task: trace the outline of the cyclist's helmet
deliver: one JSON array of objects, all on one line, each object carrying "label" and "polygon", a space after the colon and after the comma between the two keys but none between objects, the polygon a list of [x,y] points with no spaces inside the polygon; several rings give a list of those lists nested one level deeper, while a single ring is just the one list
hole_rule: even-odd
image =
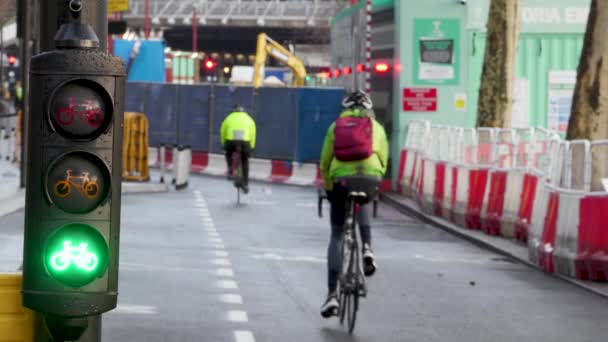
[{"label": "cyclist's helmet", "polygon": [[360,91],[356,91],[346,96],[342,102],[342,106],[344,109],[361,108],[369,110],[373,109],[373,105],[372,101],[368,95]]},{"label": "cyclist's helmet", "polygon": [[232,110],[234,112],[245,112],[245,110],[243,106],[239,105],[235,105]]}]

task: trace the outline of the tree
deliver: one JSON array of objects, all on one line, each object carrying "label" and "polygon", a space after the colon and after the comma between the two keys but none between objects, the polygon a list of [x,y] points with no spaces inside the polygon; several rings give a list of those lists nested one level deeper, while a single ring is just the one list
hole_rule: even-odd
[{"label": "tree", "polygon": [[519,36],[519,24],[520,0],[492,0],[489,13],[487,27],[487,38],[478,104],[477,127],[509,127],[511,123],[511,117],[514,89],[515,67],[517,47]]},{"label": "tree", "polygon": [[[608,2],[604,0],[592,0],[582,52],[578,68],[578,74],[573,101],[573,105],[567,135],[567,140],[585,139],[592,140],[608,139],[608,42],[605,35],[608,29]],[[604,191],[600,180],[608,176],[608,150],[598,148],[593,155],[592,190],[597,191]]]}]

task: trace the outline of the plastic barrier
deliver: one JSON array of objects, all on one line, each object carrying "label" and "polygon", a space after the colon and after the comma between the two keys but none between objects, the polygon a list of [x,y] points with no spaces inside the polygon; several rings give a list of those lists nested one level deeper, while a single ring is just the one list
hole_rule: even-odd
[{"label": "plastic barrier", "polygon": [[16,133],[15,128],[0,128],[0,158],[7,161],[15,161],[16,159],[15,151],[16,143]]},{"label": "plastic barrier", "polygon": [[141,113],[132,113],[126,112],[124,120],[123,158],[122,173],[123,180],[144,182],[150,180],[149,169],[148,152],[149,148],[148,143],[148,121],[145,115]]},{"label": "plastic barrier", "polygon": [[515,134],[514,130],[506,129],[494,130],[496,142],[492,146],[492,166],[488,175],[488,184],[484,196],[484,201],[482,209],[482,228],[488,235],[501,235],[502,231],[502,226],[501,224],[507,188],[513,184],[507,184],[510,179],[510,170],[513,168],[515,159]]},{"label": "plastic barrier", "polygon": [[175,156],[174,170],[175,178],[174,177],[176,190],[182,190],[188,187],[188,182],[191,169],[192,159],[192,151],[190,146],[178,146],[177,150],[177,154]]},{"label": "plastic barrier", "polygon": [[29,342],[33,341],[34,322],[34,313],[31,311],[22,307],[21,300],[22,277],[21,274],[0,274],[0,342]]}]

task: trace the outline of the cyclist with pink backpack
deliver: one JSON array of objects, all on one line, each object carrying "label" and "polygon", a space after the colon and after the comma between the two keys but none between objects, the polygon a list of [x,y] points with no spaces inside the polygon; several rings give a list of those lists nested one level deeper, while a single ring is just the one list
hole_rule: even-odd
[{"label": "cyclist with pink backpack", "polygon": [[[322,150],[320,167],[328,200],[331,205],[331,236],[328,249],[328,297],[321,309],[322,317],[329,318],[337,312],[339,306],[336,292],[340,267],[340,254],[339,247],[345,220],[348,191],[339,180],[354,176],[368,178],[370,182],[379,184],[387,171],[388,155],[388,140],[383,126],[374,119],[373,105],[371,99],[364,93],[357,91],[347,96],[342,103],[344,110],[336,122],[329,127]],[[364,272],[367,277],[372,276],[375,272],[377,267],[374,254],[371,247],[371,207],[369,203],[359,207],[358,218],[361,239],[363,243],[363,256]]]}]

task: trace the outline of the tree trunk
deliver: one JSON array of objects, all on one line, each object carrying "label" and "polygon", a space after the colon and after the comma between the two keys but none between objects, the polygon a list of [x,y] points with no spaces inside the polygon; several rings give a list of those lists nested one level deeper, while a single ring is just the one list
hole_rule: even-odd
[{"label": "tree trunk", "polygon": [[[608,29],[608,2],[604,0],[592,0],[584,43],[578,70],[578,77],[573,100],[573,105],[567,135],[568,140],[584,139],[593,140],[608,139],[608,42],[605,36]],[[605,191],[602,185],[602,179],[608,178],[608,146],[595,146],[592,152],[592,191]]]},{"label": "tree trunk", "polygon": [[479,93],[477,127],[510,127],[514,88],[515,66],[518,40],[519,36],[519,26],[520,0],[492,0],[487,25],[487,38],[481,84]]}]

